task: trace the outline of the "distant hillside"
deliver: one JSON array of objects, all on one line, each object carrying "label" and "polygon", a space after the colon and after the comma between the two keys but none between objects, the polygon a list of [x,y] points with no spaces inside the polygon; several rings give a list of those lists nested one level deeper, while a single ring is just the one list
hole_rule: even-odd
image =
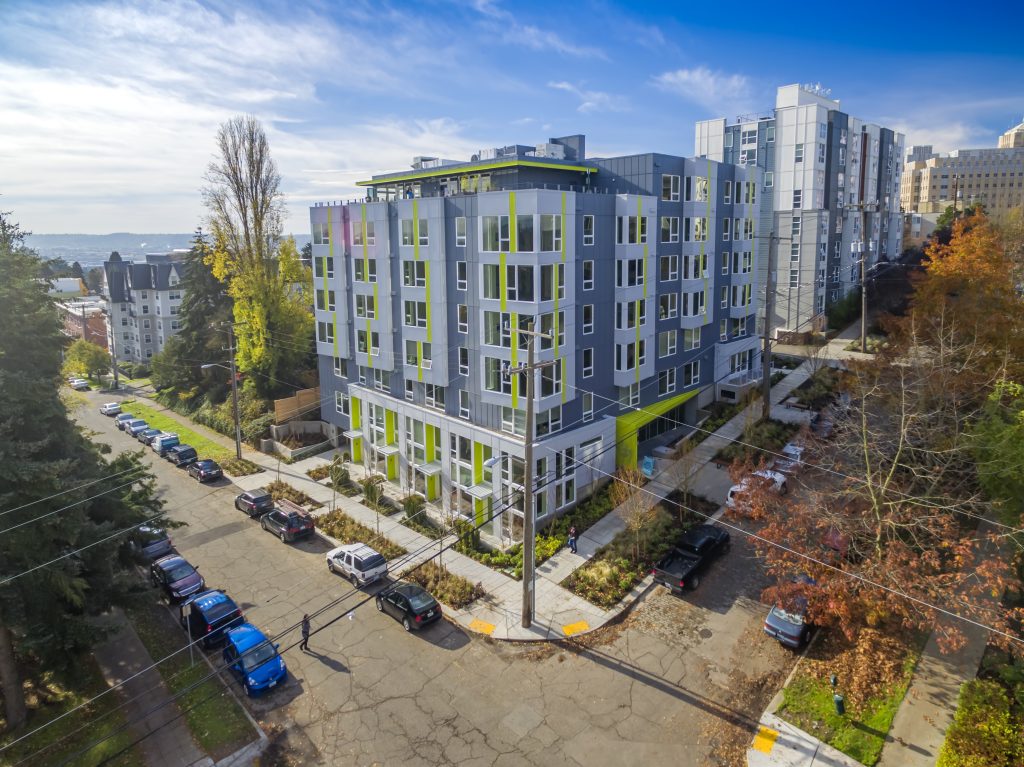
[{"label": "distant hillside", "polygon": [[[33,234],[26,238],[26,244],[38,252],[43,259],[61,258],[70,263],[77,261],[84,267],[97,266],[106,261],[112,251],[117,251],[125,258],[139,257],[149,253],[163,253],[178,249],[188,249],[194,235],[190,233],[179,234],[167,233],[113,233],[102,235],[78,234]],[[309,239],[309,234],[295,235],[297,246],[301,249]]]}]

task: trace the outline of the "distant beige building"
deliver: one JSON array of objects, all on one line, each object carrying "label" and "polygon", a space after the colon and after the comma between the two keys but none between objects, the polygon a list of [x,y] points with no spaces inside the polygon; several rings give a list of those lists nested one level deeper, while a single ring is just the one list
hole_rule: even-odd
[{"label": "distant beige building", "polygon": [[998,148],[955,150],[946,155],[934,153],[931,146],[913,146],[908,153],[901,184],[901,203],[904,213],[940,213],[956,199],[960,204],[982,203],[990,215],[998,215],[1010,209],[1024,204],[1024,122],[1001,135]]}]

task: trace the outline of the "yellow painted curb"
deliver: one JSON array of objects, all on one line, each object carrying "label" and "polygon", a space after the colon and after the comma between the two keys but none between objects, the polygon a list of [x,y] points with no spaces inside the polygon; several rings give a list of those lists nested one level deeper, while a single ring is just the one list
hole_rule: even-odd
[{"label": "yellow painted curb", "polygon": [[583,620],[578,622],[563,626],[563,631],[566,636],[571,636],[575,634],[583,632],[589,629],[589,624]]},{"label": "yellow painted curb", "polygon": [[764,726],[760,726],[758,733],[755,737],[752,747],[756,750],[766,753],[770,753],[780,733]]},{"label": "yellow painted curb", "polygon": [[479,619],[474,619],[469,623],[468,627],[475,632],[485,634],[489,636],[493,633],[496,627],[492,624],[486,622]]}]

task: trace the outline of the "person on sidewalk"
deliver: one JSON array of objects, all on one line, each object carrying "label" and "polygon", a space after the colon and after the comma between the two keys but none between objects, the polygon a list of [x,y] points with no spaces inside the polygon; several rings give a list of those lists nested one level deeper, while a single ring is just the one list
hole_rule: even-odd
[{"label": "person on sidewalk", "polygon": [[302,639],[299,645],[300,650],[308,651],[308,643],[310,632],[310,620],[308,614],[304,614],[301,625],[301,631]]},{"label": "person on sidewalk", "polygon": [[575,554],[577,553],[577,532],[575,526],[571,526],[569,530],[568,535],[568,545],[571,552]]}]

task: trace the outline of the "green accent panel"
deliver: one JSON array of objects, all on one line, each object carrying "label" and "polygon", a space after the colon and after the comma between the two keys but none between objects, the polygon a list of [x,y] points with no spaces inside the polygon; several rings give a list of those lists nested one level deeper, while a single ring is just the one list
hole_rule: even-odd
[{"label": "green accent panel", "polygon": [[350,396],[350,416],[351,426],[353,430],[358,430],[361,426],[361,402],[359,398],[354,396]]},{"label": "green accent panel", "polygon": [[355,182],[359,186],[385,186],[392,183],[438,177],[446,177],[513,167],[534,167],[587,173],[598,172],[598,167],[578,165],[570,165],[532,160],[508,160],[510,161],[487,162],[475,164],[467,164],[463,167],[454,167],[449,166],[441,169],[399,173],[380,176],[373,179]]},{"label": "green accent panel", "polygon": [[439,494],[438,487],[440,475],[435,475],[426,478],[427,500],[436,500]]},{"label": "green accent panel", "polygon": [[[639,364],[639,346],[641,333],[639,320],[640,314],[640,305],[646,301],[636,301],[636,343],[637,355],[636,376],[636,382],[639,383],[641,376],[641,367]],[[657,347],[651,351],[656,355],[657,353]],[[657,336],[655,333],[655,345],[657,342]]]},{"label": "green accent panel", "polygon": [[640,428],[660,416],[697,395],[700,389],[684,393],[670,399],[647,406],[642,410],[635,410],[616,418],[616,467],[637,466],[638,460],[638,450],[637,433]]},{"label": "green accent panel", "polygon": [[516,201],[516,193],[512,190],[509,194],[509,207],[510,229],[510,252],[514,253],[518,252],[517,243]]},{"label": "green accent panel", "polygon": [[422,366],[423,354],[422,342],[417,342],[417,380],[422,382],[423,378],[423,370]]},{"label": "green accent panel", "polygon": [[385,408],[385,436],[387,445],[393,445],[397,444],[397,412]]},{"label": "green accent panel", "polygon": [[490,503],[482,499],[474,499],[474,512],[475,524],[479,526],[482,525],[487,517],[487,511],[485,507],[485,503]]},{"label": "green accent panel", "polygon": [[432,461],[435,452],[436,438],[435,428],[429,424],[425,424],[424,429],[424,445],[427,461],[428,463]]},{"label": "green accent panel", "polygon": [[426,330],[428,342],[432,340],[432,312],[431,289],[430,261],[424,263],[425,271],[425,284],[426,306]]},{"label": "green accent panel", "polygon": [[[511,333],[511,365],[515,367],[518,363],[518,313],[511,313],[510,317]],[[517,409],[519,400],[518,381],[518,375],[513,374],[511,382],[511,393],[512,407]]]},{"label": "green accent panel", "polygon": [[482,481],[484,468],[483,463],[485,459],[484,452],[485,445],[474,441],[473,444],[473,452],[472,475],[474,484],[478,484]]},{"label": "green accent panel", "polygon": [[352,442],[352,458],[354,462],[358,463],[362,461],[362,444],[363,440],[360,438]]},{"label": "green accent panel", "polygon": [[386,462],[387,470],[387,476],[389,480],[397,480],[398,476],[398,456],[396,455],[387,456]]},{"label": "green accent panel", "polygon": [[372,369],[374,367],[373,362],[372,347],[371,340],[372,342],[371,320],[367,319],[366,322],[367,346],[367,361],[368,367]]},{"label": "green accent panel", "polygon": [[506,270],[507,254],[503,253],[499,255],[499,278],[500,308],[502,312],[506,311],[507,307],[507,277]]}]

